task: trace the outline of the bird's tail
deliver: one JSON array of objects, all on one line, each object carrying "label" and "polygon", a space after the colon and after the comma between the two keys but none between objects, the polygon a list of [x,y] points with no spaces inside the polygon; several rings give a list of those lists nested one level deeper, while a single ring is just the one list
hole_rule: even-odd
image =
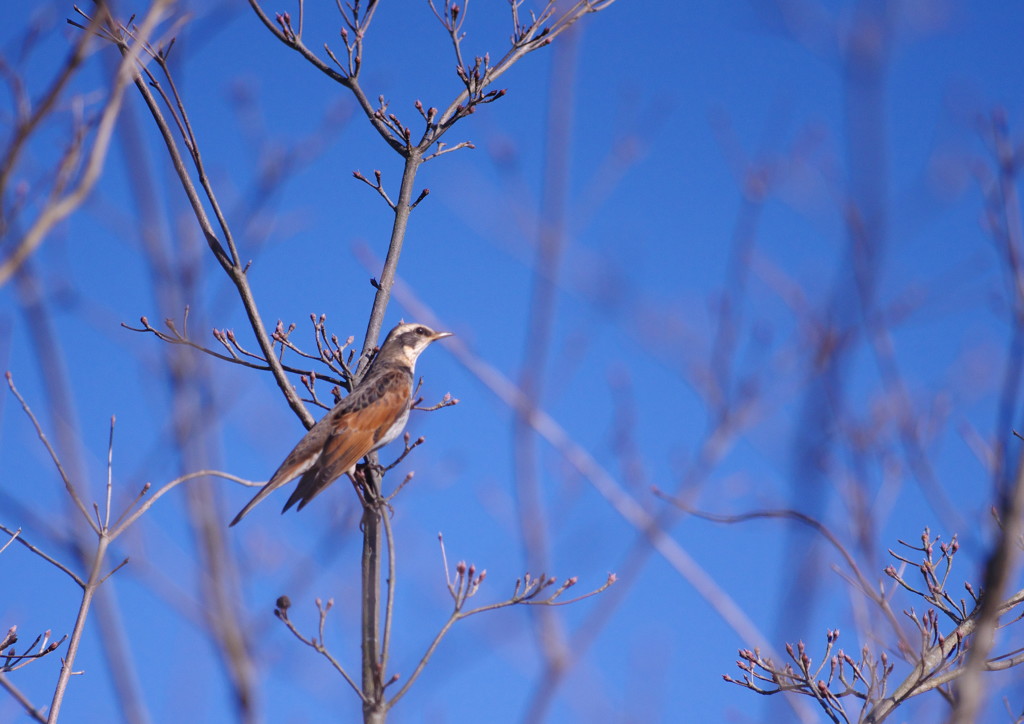
[{"label": "bird's tail", "polygon": [[276,489],[288,481],[278,479],[278,476],[274,476],[243,508],[230,523],[229,527],[236,525],[260,502]]}]

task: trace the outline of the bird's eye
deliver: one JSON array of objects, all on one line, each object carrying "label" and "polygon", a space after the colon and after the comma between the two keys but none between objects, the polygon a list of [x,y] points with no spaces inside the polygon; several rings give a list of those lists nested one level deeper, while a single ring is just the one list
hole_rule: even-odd
[{"label": "bird's eye", "polygon": [[421,326],[416,329],[416,333],[419,335],[424,336],[429,336],[430,332],[427,328]]}]

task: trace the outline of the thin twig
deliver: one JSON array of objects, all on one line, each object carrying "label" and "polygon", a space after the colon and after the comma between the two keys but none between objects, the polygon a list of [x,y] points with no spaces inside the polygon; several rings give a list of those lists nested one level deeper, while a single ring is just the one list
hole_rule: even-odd
[{"label": "thin twig", "polygon": [[112,466],[113,452],[114,428],[116,420],[116,416],[111,416],[108,448],[107,465],[107,480],[105,502],[105,513],[102,525],[103,528],[108,528],[110,523],[112,491]]},{"label": "thin twig", "polygon": [[[129,515],[122,514],[122,519],[109,534],[112,540],[120,535],[141,516],[150,509],[155,502],[172,489],[180,484],[194,479],[208,476],[226,479],[235,482],[251,487],[258,487],[266,484],[262,482],[252,481],[219,470],[200,470],[176,478],[165,484]],[[130,505],[127,510],[132,510]]]},{"label": "thin twig", "polygon": [[387,562],[388,570],[386,582],[387,588],[385,603],[385,611],[380,654],[380,672],[386,672],[389,656],[391,629],[396,586],[396,556],[394,546],[394,538],[389,513],[385,512],[380,516],[383,523],[388,558]]},{"label": "thin twig", "polygon": [[20,529],[16,533],[12,533],[6,526],[0,524],[0,530],[12,536],[12,541],[15,540],[14,536],[17,535],[17,541],[29,550],[64,572],[76,582],[79,586],[84,588],[85,582],[75,573],[66,566],[42,551],[24,539],[24,537],[19,535]]},{"label": "thin twig", "polygon": [[12,532],[7,529],[0,526],[0,529],[2,529],[10,535],[10,537],[0,548],[0,554],[2,554],[18,537],[21,533],[23,529],[19,528]]},{"label": "thin twig", "polygon": [[[122,322],[121,327],[136,332],[149,332],[165,343],[185,345],[220,360],[260,371],[273,371],[272,365],[266,363],[266,359],[241,348],[233,334],[216,329],[213,336],[231,352],[230,356],[215,351],[181,335],[175,330],[172,336],[151,326],[146,316],[140,317],[141,327],[134,327]],[[298,375],[310,375],[314,371],[279,363],[285,372]],[[331,384],[347,386],[346,380],[318,373],[318,378]],[[250,362],[233,353],[236,349],[248,356],[263,363]],[[289,349],[299,352],[303,356],[314,360],[318,358],[289,345]]]},{"label": "thin twig", "polygon": [[854,558],[829,528],[816,519],[799,511],[787,509],[765,510],[733,515],[719,515],[693,509],[684,502],[654,487],[652,493],[663,500],[696,517],[713,522],[726,523],[736,523],[759,519],[787,519],[796,521],[811,528],[824,537],[844,559],[849,569],[856,579],[857,587],[879,605],[895,634],[899,637],[901,645],[909,649],[910,645],[905,632],[885,596],[878,592],[863,574]]},{"label": "thin twig", "polygon": [[516,605],[551,606],[569,605],[599,594],[606,590],[616,582],[616,576],[612,573],[601,586],[575,598],[563,601],[555,600],[566,590],[575,583],[575,579],[569,579],[547,598],[540,600],[531,600],[554,580],[542,577],[524,586],[517,584],[515,593],[507,600],[485,605],[466,611],[461,610],[462,603],[469,597],[475,594],[486,572],[482,572],[474,582],[471,568],[461,574],[457,573],[455,582],[448,578],[448,568],[445,562],[446,577],[449,588],[456,600],[455,608],[429,645],[416,667],[400,689],[387,703],[387,709],[392,708],[406,693],[422,672],[440,644],[455,623],[471,616]]},{"label": "thin twig", "polygon": [[21,691],[12,683],[11,683],[6,675],[0,673],[0,687],[2,687],[21,705],[29,716],[35,721],[46,724],[47,720],[41,709],[35,707]]},{"label": "thin twig", "polygon": [[[305,637],[295,626],[288,617],[287,612],[289,605],[287,597],[281,597],[275,610],[275,614],[286,626],[298,640],[312,648],[326,658],[331,664],[342,676],[361,700],[366,701],[365,696],[358,686],[341,665],[326,648],[322,639],[313,639]],[[322,607],[318,605],[320,616],[320,630],[322,636],[323,626],[323,619],[326,613]]]},{"label": "thin twig", "polygon": [[8,371],[6,375],[8,385],[32,423],[38,436],[41,440],[55,465],[68,493],[79,510],[94,532],[98,534],[100,530],[96,523],[92,518],[73,484],[68,477],[58,456],[30,407],[14,385],[12,374]]}]

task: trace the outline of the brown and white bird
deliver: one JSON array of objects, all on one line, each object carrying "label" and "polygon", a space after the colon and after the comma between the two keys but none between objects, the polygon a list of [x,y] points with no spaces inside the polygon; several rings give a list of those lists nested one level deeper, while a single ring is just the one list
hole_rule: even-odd
[{"label": "brown and white bird", "polygon": [[297,503],[300,510],[331,483],[345,473],[352,473],[360,459],[392,441],[401,434],[406,425],[412,400],[415,361],[431,342],[450,336],[452,332],[436,332],[422,324],[404,323],[391,330],[363,378],[348,395],[310,429],[291,452],[266,484],[229,524],[233,527],[256,505],[272,492],[300,475],[301,479],[283,508],[282,513]]}]

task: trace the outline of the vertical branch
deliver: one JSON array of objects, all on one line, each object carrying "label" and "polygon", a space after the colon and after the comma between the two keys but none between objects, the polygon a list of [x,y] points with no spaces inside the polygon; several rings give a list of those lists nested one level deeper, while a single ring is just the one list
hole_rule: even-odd
[{"label": "vertical branch", "polygon": [[[576,79],[579,33],[573,29],[554,50],[552,59],[544,172],[539,226],[524,354],[519,385],[525,398],[533,407],[519,411],[514,419],[513,431],[515,487],[519,530],[528,570],[548,570],[550,561],[547,517],[539,478],[538,439],[531,425],[531,418],[542,405],[545,370],[549,361],[556,310],[560,270],[565,243],[573,116],[573,92]],[[551,610],[541,607],[532,618],[539,645],[550,667],[557,670],[563,666],[566,655],[564,637]]]},{"label": "vertical branch", "polygon": [[[854,5],[841,60],[845,154],[847,171],[840,209],[846,220],[846,248],[837,260],[834,277],[809,371],[809,377],[800,405],[792,452],[792,507],[816,517],[828,506],[834,459],[844,443],[843,426],[851,411],[847,388],[859,333],[860,310],[874,308],[886,232],[887,197],[886,112],[886,75],[891,29],[883,1],[861,0]],[[803,633],[798,630],[815,606],[821,589],[820,544],[803,531],[793,530],[788,533],[785,556],[807,559],[784,593],[776,624],[780,638],[795,638]],[[871,523],[863,515],[854,523],[863,529]]]},{"label": "vertical branch", "polygon": [[[409,219],[413,205],[413,194],[414,184],[418,169],[422,163],[422,152],[418,149],[409,149],[405,154],[405,161],[399,194],[394,211],[394,220],[387,255],[376,288],[376,292],[371,310],[362,352],[362,359],[366,359],[369,353],[377,344],[394,283],[397,268],[403,245]],[[365,371],[365,365],[361,365],[356,382]]]},{"label": "vertical branch", "polygon": [[48,724],[57,722],[61,707],[71,675],[93,599],[99,586],[103,579],[102,570],[109,542],[105,528],[98,536],[98,540],[88,578],[85,585],[76,621],[68,642],[68,646],[51,703],[47,719]]},{"label": "vertical branch", "polygon": [[[378,461],[375,453],[367,457],[370,464],[364,469],[366,485],[363,501],[362,531],[363,535],[361,584],[362,615],[361,640],[362,682],[365,722],[383,722],[386,714],[383,683],[387,653],[380,645],[381,588],[382,516],[388,513],[382,510],[381,476],[373,466]],[[423,158],[420,151],[410,148],[406,154],[399,194],[394,209],[394,219],[388,251],[381,273],[369,318],[361,359],[365,361],[377,344],[390,297],[413,203],[413,192],[416,175]],[[358,383],[368,366],[360,363],[354,384]],[[389,587],[394,587],[394,581],[389,572]]]},{"label": "vertical branch", "polygon": [[381,512],[375,503],[379,502],[379,476],[366,470],[366,488],[364,494],[364,512],[362,520],[363,540],[361,567],[362,608],[361,621],[362,681],[364,721],[367,724],[383,722],[386,711],[384,704],[379,636],[380,626],[380,576],[382,533]]},{"label": "vertical branch", "polygon": [[382,678],[387,669],[390,647],[390,641],[393,609],[395,597],[396,579],[396,558],[394,546],[394,538],[389,515],[385,514],[381,518],[384,527],[385,541],[388,552],[387,582],[388,588],[386,600],[384,607],[384,620],[383,635],[381,645],[381,656],[379,666]]},{"label": "vertical branch", "polygon": [[[1012,484],[999,473],[1009,468],[1009,456],[1003,443],[998,457],[994,490],[995,504],[993,508],[1000,529],[998,537],[985,565],[982,589],[983,594],[977,619],[977,627],[957,690],[958,698],[950,720],[951,724],[969,724],[978,718],[984,699],[982,679],[998,625],[1004,591],[1015,570],[1018,551],[1024,529],[1024,456],[1018,451],[1016,455],[1016,473]],[[1021,270],[1020,256],[1024,249],[1024,227],[1014,183],[1015,155],[1003,118],[997,117],[994,124],[995,140],[998,163],[998,193],[1012,292],[1012,343],[1001,401],[1002,413],[1009,417],[1013,414],[1020,383],[1020,342],[1024,324],[1024,275]],[[1005,437],[1011,420],[1003,419],[1007,427],[997,429],[997,440]]]},{"label": "vertical branch", "polygon": [[1005,113],[997,112],[992,115],[991,126],[996,177],[988,199],[990,224],[999,252],[1004,256],[1011,325],[1007,354],[999,398],[996,426],[997,433],[993,446],[993,492],[997,499],[1007,495],[1014,463],[1010,456],[1006,433],[1014,427],[1014,419],[1018,412],[1022,371],[1024,367],[1024,253],[1024,228],[1016,185],[1018,170],[1017,151],[1009,135]]}]

